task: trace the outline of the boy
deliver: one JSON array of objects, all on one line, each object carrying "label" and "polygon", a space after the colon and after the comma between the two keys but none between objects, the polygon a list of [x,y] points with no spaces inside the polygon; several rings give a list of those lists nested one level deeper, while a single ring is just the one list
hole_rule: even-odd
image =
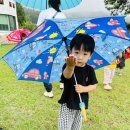
[{"label": "boy", "polygon": [[[88,101],[89,97],[88,96],[88,92],[92,91],[92,90],[96,89],[96,84],[98,83],[96,77],[95,73],[93,69],[93,68],[86,64],[86,63],[89,59],[94,51],[95,43],[92,37],[88,35],[84,34],[77,34],[72,40],[70,43],[70,54],[66,59],[66,63],[63,67],[63,72],[61,78],[61,79],[64,83],[64,88],[63,93],[59,102],[61,105],[60,113],[59,114],[58,129],[61,130],[80,130],[82,122],[81,109],[80,111],[79,102],[80,102],[79,98],[78,93],[80,93],[82,100],[85,104],[85,107],[87,110],[88,106]],[[74,77],[74,73],[77,81],[77,85],[76,85]]]}]

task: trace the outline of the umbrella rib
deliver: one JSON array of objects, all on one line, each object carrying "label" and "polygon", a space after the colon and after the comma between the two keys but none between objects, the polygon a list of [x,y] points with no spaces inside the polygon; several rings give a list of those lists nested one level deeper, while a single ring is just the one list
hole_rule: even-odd
[{"label": "umbrella rib", "polygon": [[[77,0],[76,0],[77,4],[81,3]],[[81,1],[83,0],[79,0]]]},{"label": "umbrella rib", "polygon": [[47,0],[46,1],[46,10],[47,8]]},{"label": "umbrella rib", "polygon": [[71,0],[73,5],[74,8],[76,6],[73,1],[74,0]]},{"label": "umbrella rib", "polygon": [[21,3],[22,1],[22,0],[19,2]]},{"label": "umbrella rib", "polygon": [[[56,26],[59,30],[60,34],[62,34],[62,39],[64,37],[61,31],[56,23],[55,24]],[[51,20],[49,21],[53,22],[53,20]]]},{"label": "umbrella rib", "polygon": [[27,6],[29,2],[29,0],[27,2]]},{"label": "umbrella rib", "polygon": [[35,1],[33,6],[33,10],[34,9],[36,1],[36,0]]},{"label": "umbrella rib", "polygon": [[[98,53],[99,52],[93,51],[96,53],[101,57],[103,56]],[[112,64],[110,62],[106,60],[107,59],[103,57],[107,63]]]},{"label": "umbrella rib", "polygon": [[[84,23],[83,23],[80,25],[70,33],[67,35],[69,35],[73,32],[78,28],[86,23],[85,21]],[[79,29],[78,33],[80,31]]]},{"label": "umbrella rib", "polygon": [[69,6],[66,0],[65,1],[68,8],[69,10]]},{"label": "umbrella rib", "polygon": [[[60,55],[61,54],[57,54],[56,57]],[[61,50],[64,52],[66,49]],[[61,46],[62,46],[62,45],[61,44]]]},{"label": "umbrella rib", "polygon": [[[56,59],[57,56],[61,54],[58,54],[58,51],[55,57],[54,60]],[[54,61],[51,68],[51,71],[53,67]],[[49,76],[49,82],[51,78],[51,76]],[[61,48],[62,45],[60,45],[59,49]],[[50,75],[51,75],[52,71],[50,72]],[[59,51],[59,50],[58,50]],[[58,54],[58,55],[57,55]]]},{"label": "umbrella rib", "polygon": [[43,5],[42,0],[41,1],[41,6],[40,10],[42,10],[42,3]]}]

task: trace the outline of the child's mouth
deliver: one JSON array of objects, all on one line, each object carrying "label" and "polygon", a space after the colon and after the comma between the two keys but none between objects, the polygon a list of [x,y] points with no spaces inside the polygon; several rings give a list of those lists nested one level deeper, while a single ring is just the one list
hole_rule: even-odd
[{"label": "child's mouth", "polygon": [[82,64],[82,62],[77,62],[78,64]]},{"label": "child's mouth", "polygon": [[82,62],[77,62],[77,66],[81,66],[80,67],[84,66],[84,63]]}]

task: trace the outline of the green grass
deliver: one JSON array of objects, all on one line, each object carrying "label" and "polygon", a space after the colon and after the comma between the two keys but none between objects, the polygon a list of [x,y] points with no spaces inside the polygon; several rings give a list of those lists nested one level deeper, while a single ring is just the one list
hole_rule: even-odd
[{"label": "green grass", "polygon": [[[27,81],[18,81],[14,73],[4,61],[0,59],[0,127],[5,128],[5,130],[57,130],[58,114],[60,105],[58,104],[58,100],[61,96],[62,90],[59,89],[59,83],[53,83],[54,98],[51,99],[44,97],[43,93],[45,89],[44,88],[42,83],[33,82]],[[89,108],[87,111],[88,121],[87,123],[83,123],[82,130],[130,130],[130,59],[126,61],[126,66],[124,70],[124,74],[121,76],[115,76],[112,84],[113,88],[111,91],[105,91],[102,84],[103,78],[103,69],[96,71],[99,83],[96,90],[90,93],[90,101]],[[9,45],[0,47],[0,57],[7,53],[14,45]]]}]

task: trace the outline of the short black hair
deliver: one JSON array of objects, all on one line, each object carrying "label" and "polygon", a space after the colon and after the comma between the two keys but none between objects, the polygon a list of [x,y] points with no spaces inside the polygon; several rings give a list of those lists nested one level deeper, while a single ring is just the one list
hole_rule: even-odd
[{"label": "short black hair", "polygon": [[89,52],[92,54],[94,51],[95,46],[95,42],[93,38],[89,35],[85,34],[76,34],[74,38],[71,40],[70,45],[70,52],[74,47],[76,50],[80,50],[80,49],[83,44],[84,51]]},{"label": "short black hair", "polygon": [[21,40],[22,38],[28,36],[24,33],[21,34]]},{"label": "short black hair", "polygon": [[61,12],[59,8],[59,7],[61,3],[61,1],[59,0],[49,0],[48,2],[49,6],[50,6],[56,10],[57,12]]},{"label": "short black hair", "polygon": [[26,37],[27,36],[24,32],[23,34],[22,32],[21,37]]}]

